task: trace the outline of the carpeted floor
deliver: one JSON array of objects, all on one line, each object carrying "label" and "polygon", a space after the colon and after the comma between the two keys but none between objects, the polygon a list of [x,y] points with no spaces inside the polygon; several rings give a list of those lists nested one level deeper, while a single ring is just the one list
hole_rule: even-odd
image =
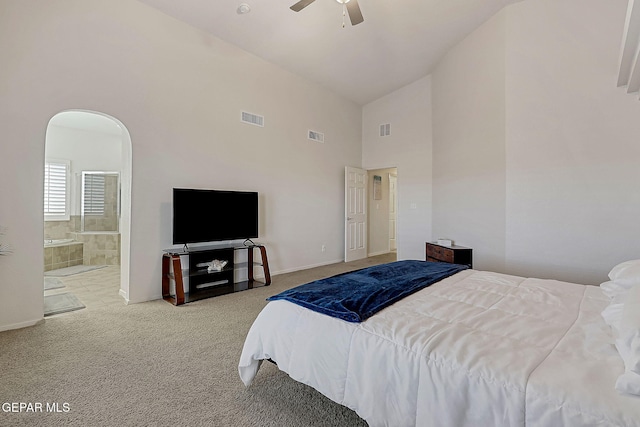
[{"label": "carpeted floor", "polygon": [[[0,409],[0,426],[194,426],[366,426],[365,422],[352,411],[332,402],[314,390],[292,380],[271,363],[264,363],[253,384],[246,389],[238,377],[237,364],[246,333],[269,296],[306,282],[346,271],[395,260],[395,253],[346,264],[342,263],[275,276],[271,286],[208,299],[177,307],[161,300],[141,304],[98,307],[49,318],[42,324],[28,328],[0,333],[0,397],[3,403],[31,403],[36,412],[7,412]],[[42,412],[37,411],[37,403],[42,404]]]}]

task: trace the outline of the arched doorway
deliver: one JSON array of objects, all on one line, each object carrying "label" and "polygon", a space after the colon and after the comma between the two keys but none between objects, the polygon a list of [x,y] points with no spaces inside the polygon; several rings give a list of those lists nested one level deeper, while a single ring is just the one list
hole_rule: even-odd
[{"label": "arched doorway", "polygon": [[[44,217],[45,243],[45,277],[51,271],[58,271],[62,268],[76,266],[110,265],[110,271],[117,271],[119,266],[119,294],[128,303],[129,295],[132,149],[130,134],[122,122],[112,116],[99,112],[83,110],[67,110],[54,115],[48,123],[45,142],[45,213]],[[54,180],[55,173],[51,173],[51,185],[49,185],[49,168],[66,164],[68,168],[63,197],[67,206],[62,207],[60,200],[56,203],[55,185],[60,183]],[[102,192],[93,197],[94,202],[90,204],[91,187],[89,182],[101,183]],[[65,168],[58,166],[58,173]],[[96,209],[102,209],[99,216]],[[64,254],[66,258],[55,254]]]}]

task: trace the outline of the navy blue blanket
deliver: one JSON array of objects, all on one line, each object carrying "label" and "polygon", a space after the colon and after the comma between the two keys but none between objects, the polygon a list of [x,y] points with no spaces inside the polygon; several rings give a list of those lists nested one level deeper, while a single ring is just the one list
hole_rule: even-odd
[{"label": "navy blue blanket", "polygon": [[269,298],[268,301],[281,300],[286,300],[312,310],[350,322],[361,322],[386,307],[415,292],[467,268],[467,266],[445,263],[410,260],[405,260],[370,267],[311,282],[288,290]]}]

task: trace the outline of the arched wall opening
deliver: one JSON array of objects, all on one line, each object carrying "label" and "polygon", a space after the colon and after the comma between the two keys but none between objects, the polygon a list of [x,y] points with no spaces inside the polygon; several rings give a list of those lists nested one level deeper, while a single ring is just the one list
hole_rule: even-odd
[{"label": "arched wall opening", "polygon": [[[101,112],[76,109],[62,111],[53,116],[48,123],[45,141],[45,164],[55,157],[68,161],[73,165],[69,168],[78,174],[78,170],[111,170],[119,173],[119,217],[117,221],[117,231],[120,243],[119,248],[120,281],[119,294],[129,303],[131,214],[132,146],[130,135],[125,125],[114,117]],[[81,198],[80,179],[74,176],[69,187],[69,205],[66,211],[68,227],[77,229],[72,231],[84,232],[85,222],[83,208],[80,203]],[[47,232],[53,229],[44,220],[45,241],[48,237]],[[52,267],[47,267],[45,255],[45,270]],[[91,148],[87,144],[94,144]],[[82,215],[82,222],[78,219]]]}]

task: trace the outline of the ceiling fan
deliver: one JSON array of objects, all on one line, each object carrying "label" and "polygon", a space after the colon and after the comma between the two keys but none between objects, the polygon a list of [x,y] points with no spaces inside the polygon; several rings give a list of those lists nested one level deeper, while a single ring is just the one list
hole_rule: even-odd
[{"label": "ceiling fan", "polygon": [[[335,0],[339,3],[343,5],[348,13],[352,25],[356,25],[364,21],[364,19],[359,6],[356,0]],[[296,3],[289,8],[296,12],[300,11],[315,1],[316,0],[301,0]]]}]

